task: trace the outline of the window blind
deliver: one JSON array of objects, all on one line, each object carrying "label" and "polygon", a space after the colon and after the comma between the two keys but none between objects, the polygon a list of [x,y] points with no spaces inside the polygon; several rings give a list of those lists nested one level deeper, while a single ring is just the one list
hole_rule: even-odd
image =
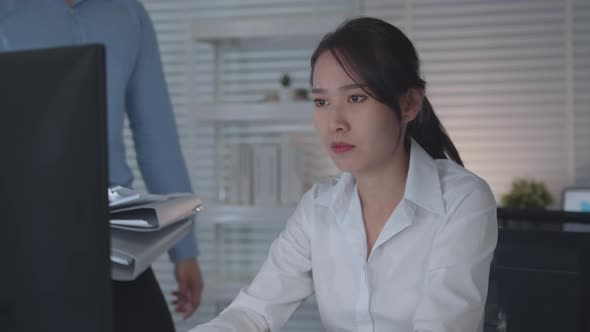
[{"label": "window blind", "polygon": [[[488,181],[498,198],[507,191],[513,178],[519,176],[533,177],[546,182],[557,198],[562,187],[590,182],[590,97],[585,93],[590,86],[590,4],[584,0],[529,0],[513,1],[457,0],[368,0],[358,3],[354,1],[268,0],[142,0],[155,23],[167,79],[176,115],[181,143],[195,191],[207,202],[214,202],[219,196],[216,180],[216,127],[195,120],[195,105],[214,102],[214,56],[211,44],[190,42],[189,34],[191,21],[208,18],[263,17],[290,15],[309,15],[314,12],[351,13],[359,7],[367,14],[388,20],[403,29],[413,41],[421,57],[428,95],[436,111],[458,148],[468,168]],[[277,88],[280,74],[287,71],[292,77],[294,87],[308,87],[309,59],[313,46],[267,49],[229,45],[224,57],[222,101],[230,103],[261,101],[267,91]],[[268,246],[285,221],[278,219],[275,225],[255,226],[240,225],[228,227],[222,235],[226,244],[223,265],[229,276],[236,280],[245,280],[252,276],[265,258]],[[198,221],[197,232],[201,254],[199,260],[206,276],[214,276],[218,265],[215,242],[216,230],[212,223]],[[261,139],[287,124],[243,126],[229,123],[224,128],[224,140],[240,138]],[[310,135],[306,170],[308,179],[316,179],[335,171]],[[312,301],[301,307],[285,330],[290,331],[306,331],[321,330],[317,311]],[[199,322],[207,321],[225,304],[204,303],[197,315],[186,322],[175,316],[178,330],[183,331]],[[163,257],[153,266],[166,296],[175,288],[172,265]],[[136,175],[135,187],[143,188],[134,157],[130,131],[125,131],[129,161]],[[306,132],[302,124],[290,124],[289,130]]]}]

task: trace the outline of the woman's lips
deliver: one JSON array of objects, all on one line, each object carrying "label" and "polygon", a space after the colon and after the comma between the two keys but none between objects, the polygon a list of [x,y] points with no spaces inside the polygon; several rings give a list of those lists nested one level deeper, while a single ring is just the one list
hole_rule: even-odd
[{"label": "woman's lips", "polygon": [[331,146],[332,151],[337,154],[345,153],[353,149],[356,146],[347,143],[339,142],[335,142],[337,143],[332,143]]}]

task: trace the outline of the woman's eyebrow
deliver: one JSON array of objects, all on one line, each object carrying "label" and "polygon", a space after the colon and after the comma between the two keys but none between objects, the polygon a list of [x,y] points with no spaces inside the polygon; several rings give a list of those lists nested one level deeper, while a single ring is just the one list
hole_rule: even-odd
[{"label": "woman's eyebrow", "polygon": [[[359,84],[353,83],[355,84],[350,84],[338,87],[337,90],[345,91],[348,90],[358,89],[364,87],[366,87],[366,84]],[[313,88],[311,92],[314,93],[325,93],[329,90],[321,88],[320,88]]]}]

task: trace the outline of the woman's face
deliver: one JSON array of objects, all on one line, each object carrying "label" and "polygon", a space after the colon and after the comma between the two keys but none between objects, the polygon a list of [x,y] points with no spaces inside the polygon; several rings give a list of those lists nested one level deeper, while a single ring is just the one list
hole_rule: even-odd
[{"label": "woman's face", "polygon": [[[355,173],[370,171],[394,159],[400,131],[400,124],[393,110],[371,97],[358,86],[347,74],[329,50],[320,55],[313,70],[312,95],[314,102],[313,116],[315,128],[321,141],[328,151],[336,166],[342,171]],[[355,78],[359,84],[363,84],[362,78]],[[403,143],[397,151],[403,151]]]}]

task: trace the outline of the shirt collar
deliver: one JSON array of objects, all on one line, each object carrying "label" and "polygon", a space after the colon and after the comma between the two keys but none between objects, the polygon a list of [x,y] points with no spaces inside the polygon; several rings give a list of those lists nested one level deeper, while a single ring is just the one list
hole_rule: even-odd
[{"label": "shirt collar", "polygon": [[434,213],[441,214],[445,214],[445,209],[439,175],[438,168],[433,158],[412,138],[411,144],[410,161],[408,175],[406,182],[406,186],[404,198],[415,203],[421,207]]},{"label": "shirt collar", "polygon": [[[425,209],[437,214],[445,214],[445,209],[439,177],[438,168],[435,162],[421,146],[412,138],[411,142],[409,168],[404,196],[404,200],[408,200]],[[356,194],[356,185],[354,177],[349,173],[341,173],[340,178],[331,190],[327,190],[321,193],[317,198],[316,202],[322,205],[326,205],[330,207],[335,215],[340,219],[346,215]]]}]

